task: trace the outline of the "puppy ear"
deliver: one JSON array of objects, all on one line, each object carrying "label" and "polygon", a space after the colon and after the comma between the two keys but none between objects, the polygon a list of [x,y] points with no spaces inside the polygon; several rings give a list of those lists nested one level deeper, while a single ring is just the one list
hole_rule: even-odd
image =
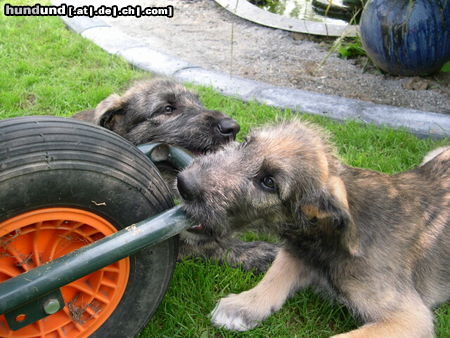
[{"label": "puppy ear", "polygon": [[350,213],[347,198],[347,193],[343,182],[338,176],[333,176],[329,178],[325,191],[322,192],[315,205],[309,205],[302,207],[302,211],[308,219],[315,219],[318,223],[325,224],[333,231],[340,233],[341,239],[341,243],[346,250],[352,255],[357,256],[361,254],[359,235],[359,231]]},{"label": "puppy ear", "polygon": [[124,111],[125,102],[120,96],[116,94],[112,94],[97,105],[94,115],[94,122],[99,125],[105,128],[116,132],[120,134],[122,122],[125,115],[125,109]]}]

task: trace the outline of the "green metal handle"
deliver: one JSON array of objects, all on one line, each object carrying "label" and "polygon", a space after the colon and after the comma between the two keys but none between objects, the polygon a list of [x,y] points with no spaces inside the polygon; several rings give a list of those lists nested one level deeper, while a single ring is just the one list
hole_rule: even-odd
[{"label": "green metal handle", "polygon": [[145,247],[155,245],[179,233],[190,225],[181,207],[177,206],[151,218],[129,226],[118,232],[52,261],[4,282],[0,283],[0,314],[8,312],[25,303],[33,300],[117,261],[133,254]]},{"label": "green metal handle", "polygon": [[138,149],[148,156],[150,160],[156,164],[160,162],[168,162],[176,169],[181,170],[188,166],[193,160],[193,155],[185,149],[178,147],[162,143],[151,143],[147,144],[139,145]]}]

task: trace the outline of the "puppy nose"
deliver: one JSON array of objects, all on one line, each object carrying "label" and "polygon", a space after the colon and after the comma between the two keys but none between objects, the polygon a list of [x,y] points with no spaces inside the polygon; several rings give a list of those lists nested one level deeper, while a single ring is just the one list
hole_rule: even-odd
[{"label": "puppy nose", "polygon": [[182,198],[186,201],[192,201],[196,199],[200,196],[200,184],[199,179],[192,175],[187,176],[183,173],[177,174],[177,187],[180,194]]},{"label": "puppy nose", "polygon": [[237,134],[240,130],[240,125],[234,120],[230,118],[226,118],[221,120],[220,120],[218,124],[218,129],[220,133],[224,136],[229,137],[233,137],[233,139],[235,138]]}]

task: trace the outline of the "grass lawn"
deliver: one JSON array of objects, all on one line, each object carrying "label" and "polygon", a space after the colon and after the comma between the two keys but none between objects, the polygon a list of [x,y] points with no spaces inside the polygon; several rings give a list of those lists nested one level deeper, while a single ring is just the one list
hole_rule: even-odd
[{"label": "grass lawn", "polygon": [[[0,118],[42,114],[47,115],[70,116],[77,111],[93,107],[111,93],[125,88],[131,80],[150,76],[129,66],[124,60],[109,55],[90,42],[67,30],[60,19],[39,17],[21,18],[4,17],[0,13]],[[188,260],[178,264],[169,290],[157,314],[142,333],[141,337],[232,337],[236,336],[273,337],[323,337],[353,329],[359,324],[346,309],[330,302],[308,291],[299,293],[278,312],[258,328],[247,333],[236,334],[212,327],[207,316],[219,298],[230,293],[237,293],[254,286],[261,277],[247,272],[197,260]],[[438,146],[449,144],[448,140],[434,141],[427,139],[419,139],[406,132],[361,125],[355,122],[340,124],[324,118],[305,116],[308,120],[317,122],[332,132],[342,158],[351,165],[392,173],[410,169],[419,163],[426,152]],[[295,113],[253,103],[246,103],[223,96],[208,88],[191,86],[199,92],[206,106],[211,109],[219,109],[238,120],[242,126],[241,138],[251,127],[282,118],[288,118]],[[436,324],[438,337],[450,337],[450,305],[446,304],[435,311],[437,318]],[[5,2],[0,0],[1,9]]]}]

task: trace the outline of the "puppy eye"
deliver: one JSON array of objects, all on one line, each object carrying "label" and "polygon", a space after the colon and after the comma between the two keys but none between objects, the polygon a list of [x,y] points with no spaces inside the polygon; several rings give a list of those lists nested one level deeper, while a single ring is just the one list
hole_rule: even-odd
[{"label": "puppy eye", "polygon": [[270,192],[275,192],[276,188],[276,185],[273,177],[271,176],[265,176],[261,178],[261,186],[265,189]]},{"label": "puppy eye", "polygon": [[164,107],[164,112],[167,113],[172,113],[175,109],[175,107],[170,105],[168,105]]}]

